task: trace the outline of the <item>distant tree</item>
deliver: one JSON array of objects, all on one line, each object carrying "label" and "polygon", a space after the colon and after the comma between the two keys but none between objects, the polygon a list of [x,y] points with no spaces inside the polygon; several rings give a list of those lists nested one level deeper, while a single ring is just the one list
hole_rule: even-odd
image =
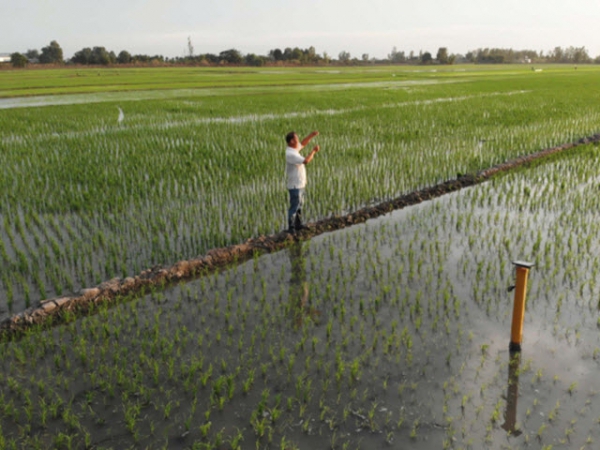
[{"label": "distant tree", "polygon": [[117,57],[114,52],[107,51],[105,47],[95,47],[91,49],[87,47],[75,53],[73,57],[71,58],[71,62],[79,64],[92,65],[106,65],[113,64],[117,62]]},{"label": "distant tree", "polygon": [[203,59],[212,64],[218,64],[220,60],[218,55],[208,53],[203,55],[202,54]]},{"label": "distant tree", "polygon": [[[491,64],[514,63],[526,63],[528,64],[539,60],[540,57],[536,51],[530,50],[515,50],[511,48],[481,48],[474,51],[468,52],[465,57],[470,62],[474,62],[480,64]],[[560,54],[559,58],[562,58],[562,49],[558,49]]]},{"label": "distant tree", "polygon": [[242,63],[243,59],[243,58],[241,54],[238,50],[234,49],[224,51],[220,52],[219,56],[219,60],[222,61],[226,62],[229,64],[238,64]]},{"label": "distant tree", "polygon": [[437,52],[436,59],[437,60],[439,64],[445,64],[443,65],[449,64],[449,58],[448,51],[446,47],[440,47]]},{"label": "distant tree", "polygon": [[290,47],[286,47],[283,52],[282,57],[283,60],[287,61],[292,59],[292,48]]},{"label": "distant tree", "polygon": [[269,52],[269,58],[273,60],[274,61],[279,61],[283,60],[283,53],[280,48],[275,48],[277,49],[274,49]]},{"label": "distant tree", "polygon": [[424,64],[430,64],[433,60],[433,58],[430,52],[424,52],[421,56],[421,63]]},{"label": "distant tree", "polygon": [[264,65],[266,61],[265,60],[266,58],[262,56],[259,56],[255,54],[248,54],[244,57],[244,61],[246,65],[259,67]]},{"label": "distant tree", "polygon": [[156,65],[163,63],[164,63],[165,59],[164,56],[160,55],[156,55],[152,56],[143,54],[137,54],[132,56],[132,62],[135,63],[153,64]]},{"label": "distant tree", "polygon": [[86,65],[91,64],[92,56],[92,49],[88,47],[86,47],[79,51],[75,52],[71,60],[73,63]]},{"label": "distant tree", "polygon": [[28,60],[26,56],[20,53],[17,52],[10,54],[11,58],[11,64],[16,68],[21,68],[25,67],[28,63]]},{"label": "distant tree", "polygon": [[132,61],[138,63],[148,63],[152,60],[151,56],[142,54],[132,55]]},{"label": "distant tree", "polygon": [[390,54],[388,54],[388,60],[393,63],[401,63],[406,61],[405,53],[402,51],[397,51],[397,48],[394,46]]},{"label": "distant tree", "polygon": [[369,55],[368,53],[364,53],[363,55],[362,53],[362,61],[364,62],[368,62],[369,60]]},{"label": "distant tree", "polygon": [[53,40],[48,46],[42,48],[42,51],[39,59],[41,63],[48,64],[61,64],[64,62],[63,55],[63,50],[57,42]]},{"label": "distant tree", "polygon": [[162,55],[154,55],[149,57],[149,62],[152,64],[160,64],[165,62],[165,57]]},{"label": "distant tree", "polygon": [[566,62],[563,60],[564,54],[563,49],[560,47],[554,47],[556,48],[552,51],[551,51],[549,55],[549,59],[553,62]]},{"label": "distant tree", "polygon": [[111,64],[112,60],[110,53],[106,49],[105,47],[94,47],[92,50],[91,60],[90,63],[100,65],[107,65]]},{"label": "distant tree", "polygon": [[29,61],[38,61],[40,57],[40,54],[38,50],[36,49],[29,49],[25,54]]},{"label": "distant tree", "polygon": [[304,54],[304,53],[300,48],[296,47],[292,50],[290,60],[301,61]]},{"label": "distant tree", "polygon": [[292,57],[297,60],[304,64],[312,64],[317,62],[321,59],[317,54],[314,46],[304,49],[297,48],[297,47],[293,49],[292,53]]},{"label": "distant tree", "polygon": [[124,50],[122,50],[117,57],[117,62],[121,64],[130,64],[132,60],[132,57],[130,53]]},{"label": "distant tree", "polygon": [[588,63],[591,62],[591,59],[586,48],[585,47],[581,47],[577,48],[570,47],[569,52],[572,56],[572,62],[576,64]]},{"label": "distant tree", "polygon": [[274,49],[269,52],[268,58],[275,62],[280,61],[294,61],[304,63],[313,63],[319,61],[321,58],[317,54],[315,48],[312,46],[304,50],[298,47],[293,48],[289,47],[285,48],[283,51],[278,48]]},{"label": "distant tree", "polygon": [[303,57],[303,53],[301,49],[297,47],[293,48],[289,47],[286,47],[283,52],[282,56],[282,60],[286,61],[299,60]]},{"label": "distant tree", "polygon": [[512,59],[514,56],[509,51],[495,48],[492,49],[488,48],[483,49],[478,49],[475,53],[474,62],[480,64],[500,64],[511,61],[508,57]]},{"label": "distant tree", "polygon": [[520,51],[515,51],[515,57],[517,59],[513,62],[528,63],[536,62],[543,58],[543,51],[538,55],[538,51],[528,50],[524,50]]},{"label": "distant tree", "polygon": [[351,60],[351,54],[348,52],[344,50],[339,53],[338,58],[340,62],[347,63]]}]

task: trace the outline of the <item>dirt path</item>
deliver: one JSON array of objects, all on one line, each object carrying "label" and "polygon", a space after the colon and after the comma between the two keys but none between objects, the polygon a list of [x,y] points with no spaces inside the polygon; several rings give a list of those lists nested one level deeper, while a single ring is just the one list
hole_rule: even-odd
[{"label": "dirt path", "polygon": [[256,254],[275,252],[284,248],[295,241],[310,239],[315,236],[365,222],[369,219],[381,216],[395,210],[420,203],[485,181],[497,174],[578,146],[594,142],[600,142],[600,133],[587,138],[583,138],[576,142],[555,147],[509,161],[471,175],[462,176],[370,207],[366,207],[347,215],[330,217],[308,225],[308,229],[294,235],[284,232],[249,239],[244,243],[211,250],[206,255],[190,260],[180,261],[169,267],[154,267],[144,271],[135,277],[115,278],[92,288],[82,289],[79,295],[62,297],[41,301],[39,304],[9,318],[0,323],[0,335],[10,338],[19,334],[34,325],[60,322],[73,316],[73,312],[84,313],[101,303],[111,302],[120,297],[140,294],[154,287],[163,287],[167,285],[217,271],[225,267],[250,259]]}]

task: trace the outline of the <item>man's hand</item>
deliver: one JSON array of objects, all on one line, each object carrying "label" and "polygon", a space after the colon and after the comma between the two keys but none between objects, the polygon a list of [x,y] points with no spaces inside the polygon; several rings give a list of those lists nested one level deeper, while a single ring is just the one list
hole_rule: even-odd
[{"label": "man's hand", "polygon": [[318,146],[319,145],[315,146],[305,159],[303,163],[306,165],[307,164],[311,162],[315,154],[320,151],[320,147]]}]

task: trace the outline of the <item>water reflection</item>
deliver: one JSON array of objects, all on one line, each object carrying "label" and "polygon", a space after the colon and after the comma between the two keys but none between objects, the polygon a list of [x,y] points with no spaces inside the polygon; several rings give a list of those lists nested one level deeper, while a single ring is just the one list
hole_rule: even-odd
[{"label": "water reflection", "polygon": [[290,311],[295,328],[300,328],[307,317],[316,322],[321,315],[321,311],[314,308],[311,305],[309,294],[309,284],[307,280],[306,269],[305,246],[305,242],[298,242],[287,249],[287,253],[290,260],[291,272],[289,293]]},{"label": "water reflection", "polygon": [[521,358],[521,353],[512,351],[509,356],[508,385],[506,399],[505,423],[501,427],[511,435],[516,436],[522,435],[522,431],[516,426],[519,377],[519,373]]}]

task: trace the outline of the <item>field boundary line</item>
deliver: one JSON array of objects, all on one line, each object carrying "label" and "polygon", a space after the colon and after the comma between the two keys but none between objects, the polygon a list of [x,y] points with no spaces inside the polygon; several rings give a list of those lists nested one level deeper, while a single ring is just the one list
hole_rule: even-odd
[{"label": "field boundary line", "polygon": [[103,303],[109,303],[123,297],[142,294],[154,288],[161,288],[212,273],[248,260],[256,255],[275,252],[283,249],[297,241],[304,241],[324,233],[343,229],[409,206],[415,205],[483,182],[498,174],[582,145],[600,142],[600,133],[573,142],[542,150],[535,153],[519,157],[472,174],[462,175],[454,179],[433,185],[372,206],[368,206],[342,216],[336,215],[308,224],[308,229],[293,235],[283,231],[272,235],[250,238],[243,243],[210,250],[204,255],[193,259],[180,261],[169,267],[156,266],[143,271],[137,276],[122,278],[114,278],[95,287],[82,289],[76,296],[64,296],[40,301],[38,305],[31,307],[0,322],[0,338],[13,338],[35,325],[43,325],[49,323],[59,323],[75,313],[84,313]]}]

